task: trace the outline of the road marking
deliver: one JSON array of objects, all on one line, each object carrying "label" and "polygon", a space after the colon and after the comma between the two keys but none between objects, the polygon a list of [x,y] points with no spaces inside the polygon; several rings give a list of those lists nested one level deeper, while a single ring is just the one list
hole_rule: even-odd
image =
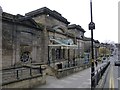
[{"label": "road marking", "polygon": [[111,64],[110,76],[109,84],[109,88],[110,90],[114,90],[114,85],[113,72],[113,66]]}]

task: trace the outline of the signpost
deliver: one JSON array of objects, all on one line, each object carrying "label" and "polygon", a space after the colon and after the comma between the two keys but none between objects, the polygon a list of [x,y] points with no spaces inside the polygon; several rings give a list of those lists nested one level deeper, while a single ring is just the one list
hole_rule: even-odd
[{"label": "signpost", "polygon": [[90,8],[91,18],[91,22],[89,24],[89,30],[91,30],[91,57],[92,55],[91,60],[91,88],[92,90],[95,86],[95,80],[93,79],[94,73],[95,75],[94,70],[95,72],[94,65],[94,55],[93,42],[93,29],[95,29],[95,23],[93,22],[92,9],[92,0],[90,0]]}]

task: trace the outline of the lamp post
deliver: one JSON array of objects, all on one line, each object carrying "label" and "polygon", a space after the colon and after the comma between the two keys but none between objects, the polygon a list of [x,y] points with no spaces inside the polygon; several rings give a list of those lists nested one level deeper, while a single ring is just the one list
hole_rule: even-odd
[{"label": "lamp post", "polygon": [[92,55],[91,64],[91,88],[92,90],[95,86],[95,79],[93,79],[94,73],[95,75],[94,70],[95,72],[94,65],[94,55],[93,42],[93,29],[95,29],[95,23],[93,22],[92,9],[92,0],[90,0],[90,10],[91,18],[91,22],[89,24],[89,30],[91,30],[91,57]]}]

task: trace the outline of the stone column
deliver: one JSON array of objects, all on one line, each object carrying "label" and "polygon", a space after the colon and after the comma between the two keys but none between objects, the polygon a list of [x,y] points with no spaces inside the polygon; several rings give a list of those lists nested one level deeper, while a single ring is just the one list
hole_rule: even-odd
[{"label": "stone column", "polygon": [[20,60],[20,42],[21,38],[20,40],[21,36],[20,37],[21,33],[17,30],[21,27],[17,27],[19,26],[15,23],[13,23],[13,34],[14,38],[11,39],[13,39],[13,43],[12,47],[13,49],[13,53],[12,58],[13,56],[12,61],[12,65],[16,66],[18,64],[19,66]]},{"label": "stone column", "polygon": [[2,11],[3,13],[2,8],[0,5],[0,87],[1,89],[2,79],[2,70],[1,72],[2,68]]},{"label": "stone column", "polygon": [[[33,40],[32,53],[32,61],[35,62],[33,61],[38,62],[36,58],[37,54],[37,46],[36,48],[37,44],[37,41],[35,39]],[[32,37],[34,38],[36,37]]]},{"label": "stone column", "polygon": [[[14,64],[16,65],[19,61],[20,63],[20,32],[17,32],[16,35],[15,46],[16,44],[15,49],[15,59]],[[16,25],[16,29],[17,31],[17,27]]]},{"label": "stone column", "polygon": [[[47,64],[48,58],[48,44],[49,40],[48,42],[49,38],[48,40],[48,34],[46,26],[46,24],[44,28],[42,35],[43,34],[42,40],[41,44],[42,42],[42,51],[41,58],[43,63],[46,64]],[[45,21],[47,24],[46,18],[45,16]]]},{"label": "stone column", "polygon": [[16,53],[17,41],[17,35],[16,31],[17,27],[14,22],[13,27],[13,36],[16,38],[12,38],[13,40],[13,47],[12,45],[13,49],[13,54],[12,65],[15,65],[16,61]]}]

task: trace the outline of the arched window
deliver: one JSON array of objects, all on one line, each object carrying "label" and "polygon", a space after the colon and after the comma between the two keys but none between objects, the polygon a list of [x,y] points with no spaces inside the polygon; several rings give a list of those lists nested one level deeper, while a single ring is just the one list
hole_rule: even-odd
[{"label": "arched window", "polygon": [[62,33],[64,33],[64,30],[60,28],[57,28],[56,31]]},{"label": "arched window", "polygon": [[65,26],[60,26],[56,25],[52,27],[55,31],[62,33],[66,33],[65,28]]}]

